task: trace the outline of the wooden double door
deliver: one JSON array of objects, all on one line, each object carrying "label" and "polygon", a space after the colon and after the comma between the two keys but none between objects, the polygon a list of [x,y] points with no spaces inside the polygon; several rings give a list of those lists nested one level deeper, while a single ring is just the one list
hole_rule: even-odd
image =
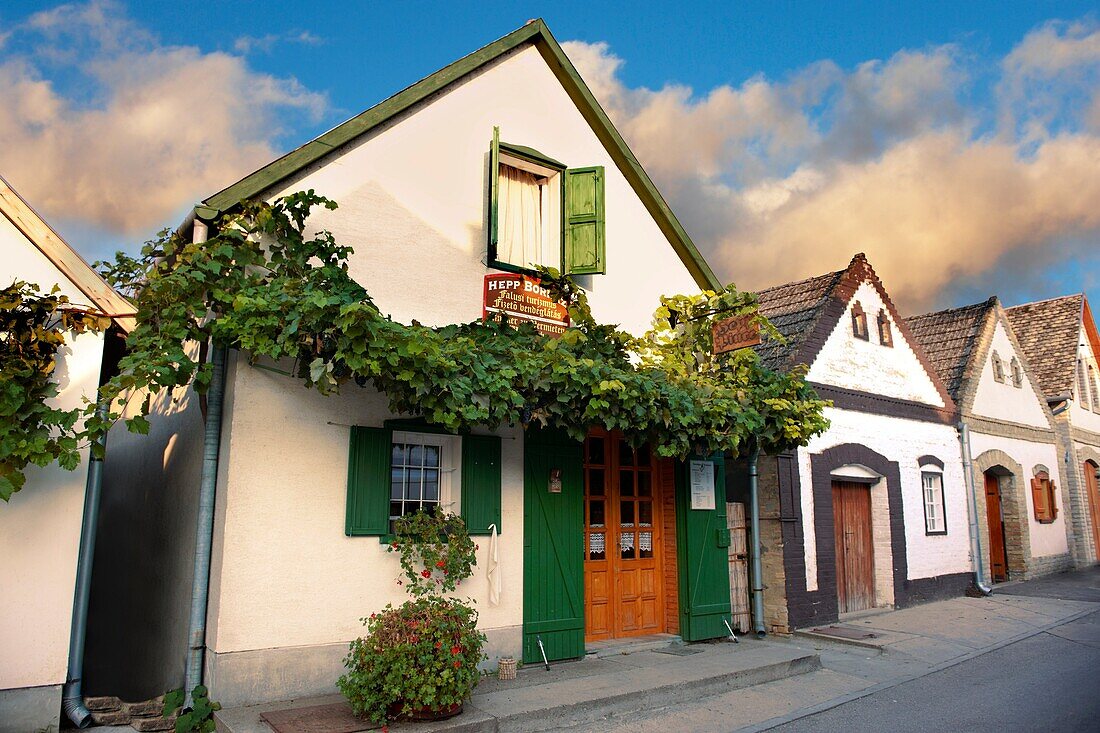
[{"label": "wooden double door", "polygon": [[874,561],[871,515],[871,497],[869,485],[855,482],[833,481],[832,488],[836,557],[838,612],[843,613],[873,608],[875,604]]},{"label": "wooden double door", "polygon": [[585,640],[592,641],[665,632],[664,613],[664,591],[662,579],[661,482],[655,459],[646,445],[635,450],[616,432],[592,430],[584,444],[584,471],[585,475],[584,578]]}]

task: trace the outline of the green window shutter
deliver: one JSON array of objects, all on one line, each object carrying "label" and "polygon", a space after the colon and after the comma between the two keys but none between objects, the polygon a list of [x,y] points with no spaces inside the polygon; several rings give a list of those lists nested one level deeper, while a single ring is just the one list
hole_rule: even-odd
[{"label": "green window shutter", "polygon": [[487,225],[488,233],[488,260],[493,263],[497,258],[498,236],[498,200],[500,147],[499,134],[499,127],[494,127],[490,146],[488,175],[489,181],[489,208]]},{"label": "green window shutter", "polygon": [[471,534],[480,535],[490,534],[489,526],[495,524],[499,534],[501,527],[501,438],[497,436],[465,435],[462,440],[461,513]]},{"label": "green window shutter", "polygon": [[564,184],[565,194],[564,271],[568,274],[602,274],[606,273],[604,187],[604,167],[597,166],[565,170]]},{"label": "green window shutter", "polygon": [[351,428],[348,477],[345,532],[348,536],[383,535],[389,533],[389,509],[392,438],[392,430],[385,428],[355,427]]}]

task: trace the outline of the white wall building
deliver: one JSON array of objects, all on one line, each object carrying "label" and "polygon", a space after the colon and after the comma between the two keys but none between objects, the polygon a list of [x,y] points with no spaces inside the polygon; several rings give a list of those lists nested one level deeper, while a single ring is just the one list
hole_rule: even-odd
[{"label": "white wall building", "polygon": [[[82,450],[80,467],[70,472],[56,465],[27,467],[25,486],[0,508],[0,731],[24,732],[59,724],[62,688],[66,678],[76,574],[88,468],[88,449]],[[129,313],[131,309],[38,215],[1,177],[0,182],[0,282],[23,281],[37,286],[40,292],[48,293],[54,286],[73,303],[109,314]],[[70,339],[57,355],[56,378],[59,389],[53,405],[63,409],[82,408],[85,399],[94,400],[101,377],[106,333],[88,333]],[[131,323],[125,318],[115,321],[128,327]]]}]

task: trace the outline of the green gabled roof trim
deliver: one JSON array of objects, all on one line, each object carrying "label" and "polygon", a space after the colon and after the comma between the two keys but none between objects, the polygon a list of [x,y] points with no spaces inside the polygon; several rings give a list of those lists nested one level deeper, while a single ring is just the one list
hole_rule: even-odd
[{"label": "green gabled roof trim", "polygon": [[543,21],[538,19],[436,72],[276,160],[205,200],[204,205],[220,213],[229,210],[241,201],[258,196],[340,147],[400,114],[435,93],[524,44],[533,43],[667,238],[699,286],[705,289],[720,289],[722,285],[606,114]]}]

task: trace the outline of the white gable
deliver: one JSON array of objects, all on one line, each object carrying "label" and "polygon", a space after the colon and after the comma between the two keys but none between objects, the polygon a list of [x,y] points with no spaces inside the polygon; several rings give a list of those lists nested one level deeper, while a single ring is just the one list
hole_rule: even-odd
[{"label": "white gable", "polygon": [[60,293],[69,297],[72,302],[79,304],[88,304],[88,298],[5,216],[0,215],[0,250],[4,255],[0,260],[0,282],[6,287],[16,280],[21,280],[38,286],[41,291],[48,293],[55,284],[60,286]]},{"label": "white gable", "polygon": [[[1049,423],[1041,403],[1026,374],[1022,373],[1022,384],[1018,387],[1014,386],[1012,364],[1013,359],[1020,359],[1003,324],[998,318],[990,350],[985,356],[971,410],[975,415],[1048,429]],[[994,377],[993,353],[1000,357],[1004,371],[1004,381],[999,383]]]},{"label": "white gable", "polygon": [[[1075,398],[1071,405],[1071,420],[1075,426],[1096,432],[1100,432],[1100,394],[1095,394],[1091,383],[1088,376],[1090,366],[1096,384],[1100,388],[1100,356],[1094,352],[1083,325],[1079,330],[1077,356],[1074,367],[1074,394]],[[1086,382],[1090,382],[1085,388],[1089,391],[1090,397],[1087,406],[1080,392],[1082,387],[1077,369],[1078,360],[1084,364]]]},{"label": "white gable", "polygon": [[[878,315],[885,306],[875,287],[868,281],[860,285],[845,311],[811,366],[807,378],[814,382],[942,407],[946,406],[933,381],[889,315],[894,346],[890,347],[880,344],[877,323]],[[869,341],[854,337],[852,325],[852,309],[857,301],[867,315]]]},{"label": "white gable", "polygon": [[339,202],[338,211],[317,213],[310,224],[330,229],[340,241],[356,248],[349,271],[371,294],[382,310],[405,323],[415,318],[428,325],[474,321],[482,316],[483,277],[486,273],[487,156],[494,126],[499,126],[501,141],[530,147],[571,167],[603,165],[606,173],[606,242],[607,274],[582,278],[597,320],[619,324],[637,334],[647,329],[659,295],[699,291],[698,286],[656,223],[535,47],[525,46],[443,94],[417,106],[413,112],[370,133],[271,194],[279,195],[310,188]]}]

